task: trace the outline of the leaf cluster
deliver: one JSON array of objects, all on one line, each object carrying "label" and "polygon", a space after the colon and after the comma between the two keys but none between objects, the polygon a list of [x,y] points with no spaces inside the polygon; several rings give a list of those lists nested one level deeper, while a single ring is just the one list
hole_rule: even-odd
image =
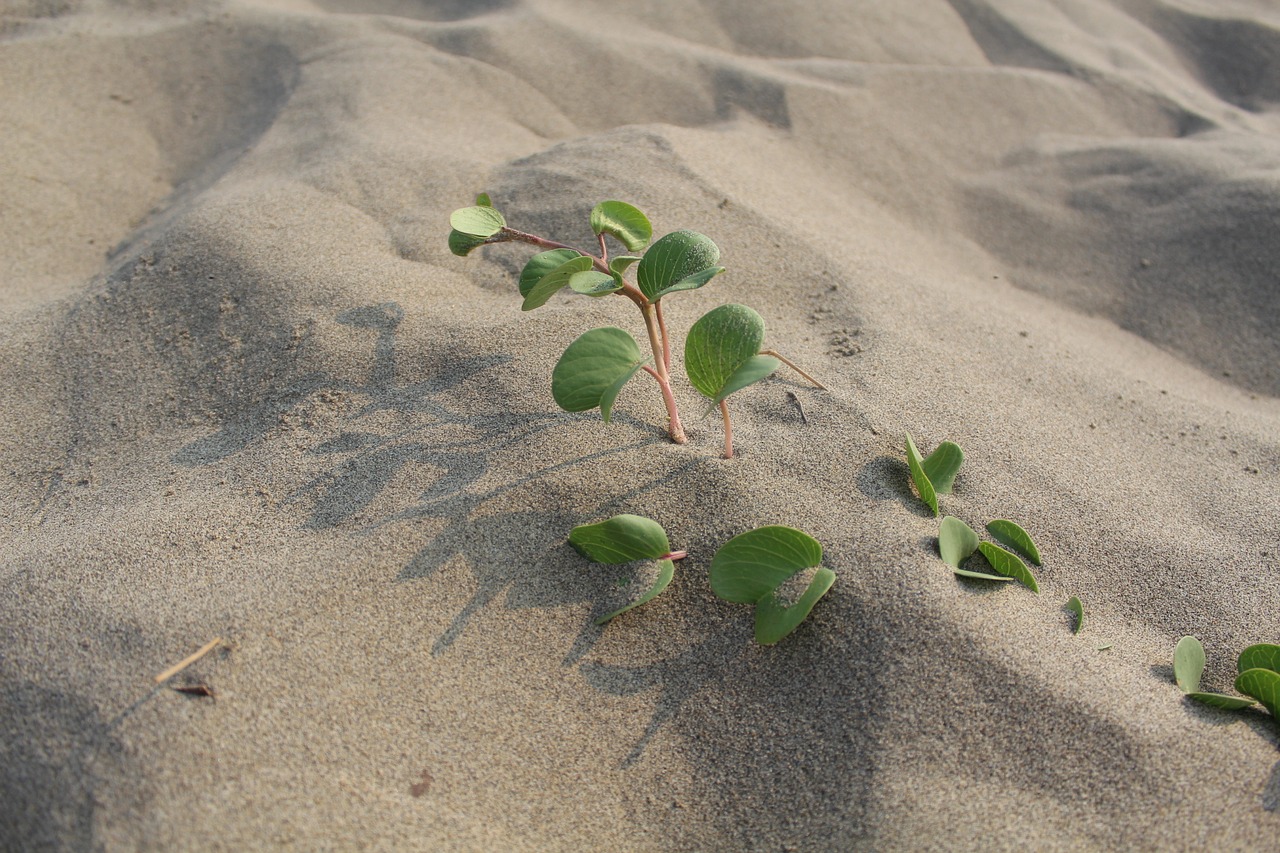
[{"label": "leaf cluster", "polygon": [[[832,586],[837,575],[822,565],[822,546],[805,532],[785,526],[765,526],[739,534],[719,548],[711,560],[710,577],[711,590],[724,601],[755,604],[755,639],[761,644],[774,644],[795,630]],[[574,527],[568,541],[587,559],[602,564],[622,564],[640,561],[659,561],[655,579],[624,606],[596,619],[598,625],[653,599],[669,585],[674,573],[673,560],[685,557],[684,552],[671,553],[665,530],[653,520],[632,515],[619,515],[598,523]]]},{"label": "leaf cluster", "polygon": [[1200,683],[1206,660],[1204,649],[1199,640],[1193,636],[1183,636],[1175,647],[1173,666],[1176,683],[1187,697],[1208,705],[1227,710],[1238,710],[1261,703],[1273,717],[1280,721],[1280,645],[1268,644],[1251,645],[1240,652],[1237,661],[1237,677],[1234,684],[1235,689],[1249,698],[1218,693],[1200,691]]}]

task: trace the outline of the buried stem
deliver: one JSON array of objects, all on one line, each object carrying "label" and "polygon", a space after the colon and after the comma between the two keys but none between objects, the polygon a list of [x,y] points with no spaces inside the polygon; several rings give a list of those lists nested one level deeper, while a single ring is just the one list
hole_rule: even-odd
[{"label": "buried stem", "polygon": [[720,400],[719,405],[724,425],[725,443],[725,450],[722,458],[729,459],[733,458],[732,429],[731,422],[726,400]]},{"label": "buried stem", "polygon": [[772,356],[788,366],[806,380],[821,390],[828,390],[825,385],[807,373],[790,360],[775,350],[769,349],[759,351],[761,355]]}]

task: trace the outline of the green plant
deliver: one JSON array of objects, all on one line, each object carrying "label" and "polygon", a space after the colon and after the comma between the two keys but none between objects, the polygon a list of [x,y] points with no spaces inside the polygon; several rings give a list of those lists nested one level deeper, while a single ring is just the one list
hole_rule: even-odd
[{"label": "green plant", "polygon": [[710,581],[713,592],[725,601],[755,604],[755,639],[762,644],[775,643],[793,631],[831,587],[837,577],[831,570],[821,566],[823,548],[814,538],[801,531],[786,526],[766,526],[739,534],[723,545],[714,555],[710,569]]},{"label": "green plant", "polygon": [[1211,706],[1231,710],[1246,708],[1260,702],[1276,719],[1280,719],[1280,646],[1271,644],[1257,644],[1247,647],[1238,655],[1235,688],[1250,699],[1218,693],[1200,691],[1200,682],[1206,660],[1202,644],[1193,636],[1183,636],[1175,648],[1173,666],[1176,683],[1186,696]]},{"label": "green plant", "polygon": [[[1039,592],[1037,583],[1033,575],[1017,555],[991,543],[980,542],[975,531],[963,521],[952,516],[945,516],[940,525],[938,541],[940,555],[958,576],[995,581],[1018,581],[1035,592]],[[992,574],[963,569],[961,564],[976,552],[980,552],[997,574]],[[1024,531],[1023,535],[1034,551],[1034,545]]]},{"label": "green plant", "polygon": [[1084,629],[1084,612],[1081,600],[1076,596],[1072,596],[1065,605],[1065,609],[1069,611],[1073,616],[1073,633],[1078,634]]},{"label": "green plant", "polygon": [[[526,262],[518,281],[525,311],[537,309],[564,288],[593,298],[616,294],[632,301],[641,313],[652,356],[646,357],[631,333],[609,326],[588,331],[571,343],[552,370],[552,396],[565,411],[578,412],[599,408],[607,423],[620,390],[641,370],[657,382],[668,416],[668,434],[674,443],[687,441],[671,384],[671,339],[662,307],[665,296],[702,287],[725,269],[717,264],[721,253],[711,238],[687,229],[667,234],[650,244],[653,229],[647,217],[635,207],[620,201],[603,201],[591,211],[590,225],[598,241],[598,255],[509,227],[487,195],[479,195],[474,206],[453,211],[448,246],[453,253],[463,257],[479,246],[505,242],[523,242],[545,249]],[[824,387],[775,351],[761,349],[765,322],[746,306],[722,306],[703,317],[691,330],[685,351],[699,366],[688,369],[691,383],[721,406],[726,428],[726,457],[732,457],[732,434],[724,401],[730,394],[769,375],[783,362],[819,387]],[[644,252],[610,257],[606,237],[617,239],[628,252]]]},{"label": "green plant", "polygon": [[939,515],[938,494],[951,494],[955,478],[964,460],[962,448],[950,441],[943,442],[927,457],[922,457],[909,432],[906,438],[906,452],[911,476],[921,500],[929,506],[935,516]]},{"label": "green plant", "polygon": [[621,578],[620,586],[638,586],[638,594],[629,596],[629,603],[597,619],[596,624],[600,625],[627,611],[646,603],[658,595],[669,585],[674,575],[674,561],[687,557],[685,551],[671,551],[666,533],[657,522],[641,516],[621,514],[599,523],[576,526],[570,533],[569,542],[582,555],[593,562],[616,565],[644,561],[631,576]]}]

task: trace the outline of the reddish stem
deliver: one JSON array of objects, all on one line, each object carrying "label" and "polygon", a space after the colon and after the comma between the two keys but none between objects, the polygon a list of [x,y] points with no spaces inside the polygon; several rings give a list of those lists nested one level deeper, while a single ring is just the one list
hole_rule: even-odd
[{"label": "reddish stem", "polygon": [[667,553],[657,559],[668,559],[674,561],[684,560],[688,555],[687,551],[682,550]]},{"label": "reddish stem", "polygon": [[665,324],[663,313],[661,299],[654,303],[654,306],[663,348],[663,357],[666,370],[669,372],[671,368],[671,356],[670,341]]},{"label": "reddish stem", "polygon": [[733,456],[732,428],[726,400],[721,400],[719,406],[722,416],[724,424],[725,442],[725,449],[723,458],[730,460]]}]

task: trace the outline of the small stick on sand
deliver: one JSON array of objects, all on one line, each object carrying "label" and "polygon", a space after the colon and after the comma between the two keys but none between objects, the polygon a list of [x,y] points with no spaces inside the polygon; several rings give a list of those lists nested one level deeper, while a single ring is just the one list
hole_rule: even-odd
[{"label": "small stick on sand", "polygon": [[221,637],[216,637],[191,655],[158,675],[154,678],[155,684],[160,684],[177,674],[200,659],[222,642]]}]

